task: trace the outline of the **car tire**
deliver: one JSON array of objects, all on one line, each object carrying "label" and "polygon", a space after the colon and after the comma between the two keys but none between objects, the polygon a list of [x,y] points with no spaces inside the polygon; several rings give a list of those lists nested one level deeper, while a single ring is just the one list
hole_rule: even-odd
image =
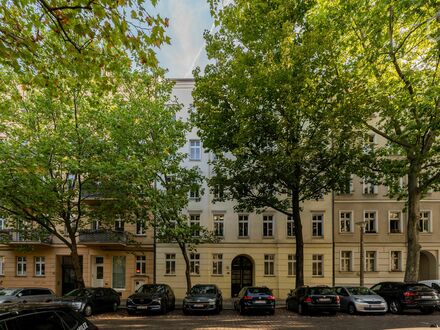
[{"label": "car tire", "polygon": [[306,309],[304,305],[303,304],[299,304],[298,307],[298,314],[302,315],[306,315]]},{"label": "car tire", "polygon": [[114,302],[112,305],[111,311],[113,312],[117,312],[118,308],[118,306],[119,306],[117,302]]},{"label": "car tire", "polygon": [[392,300],[389,304],[389,311],[394,314],[398,314],[402,313],[402,307],[399,301],[395,300]]},{"label": "car tire", "polygon": [[425,315],[432,314],[434,312],[435,308],[433,307],[425,307],[420,309],[421,313]]},{"label": "car tire", "polygon": [[349,304],[347,310],[349,314],[354,315],[358,312],[357,311],[356,308],[354,304]]},{"label": "car tire", "polygon": [[91,316],[93,313],[93,309],[91,305],[87,304],[84,308],[83,313],[86,317]]}]

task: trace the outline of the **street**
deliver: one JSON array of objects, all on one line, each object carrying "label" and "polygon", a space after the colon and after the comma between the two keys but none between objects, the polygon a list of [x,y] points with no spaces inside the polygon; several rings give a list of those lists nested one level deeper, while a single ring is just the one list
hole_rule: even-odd
[{"label": "street", "polygon": [[384,315],[348,315],[344,313],[339,313],[335,316],[324,315],[302,316],[290,311],[279,308],[274,315],[255,314],[242,316],[231,310],[225,310],[218,315],[208,315],[204,314],[194,315],[183,315],[182,311],[178,309],[171,312],[166,315],[151,315],[129,316],[122,310],[117,313],[109,313],[96,315],[88,318],[101,329],[185,329],[240,329],[244,328],[261,329],[376,329],[387,329],[419,327],[429,327],[440,323],[440,311],[430,315],[422,315],[417,311],[405,313],[401,315],[388,314]]}]

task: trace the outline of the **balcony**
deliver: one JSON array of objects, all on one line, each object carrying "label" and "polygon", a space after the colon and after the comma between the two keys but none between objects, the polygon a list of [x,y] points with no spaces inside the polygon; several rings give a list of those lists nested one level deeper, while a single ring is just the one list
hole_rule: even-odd
[{"label": "balcony", "polygon": [[87,245],[119,245],[126,246],[129,242],[130,237],[128,232],[122,231],[117,231],[102,229],[95,230],[91,229],[84,229],[79,231],[79,243]]},{"label": "balcony", "polygon": [[12,229],[5,229],[0,231],[0,243],[5,244],[9,244],[18,245],[22,244],[31,245],[52,245],[52,235],[44,231],[35,230],[30,232],[18,232]]}]

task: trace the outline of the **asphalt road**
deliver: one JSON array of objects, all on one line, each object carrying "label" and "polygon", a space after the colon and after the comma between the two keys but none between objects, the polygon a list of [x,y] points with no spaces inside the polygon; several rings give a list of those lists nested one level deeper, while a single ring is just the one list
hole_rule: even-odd
[{"label": "asphalt road", "polygon": [[110,313],[95,315],[89,318],[100,330],[113,329],[130,329],[134,330],[147,329],[195,329],[199,330],[206,329],[218,330],[223,329],[345,329],[388,329],[421,327],[428,328],[433,325],[440,324],[440,311],[430,315],[422,315],[416,311],[398,315],[389,314],[383,315],[348,315],[344,313],[339,313],[335,316],[323,315],[301,316],[293,312],[282,309],[277,309],[275,315],[255,314],[242,316],[231,310],[225,310],[218,315],[199,314],[195,315],[183,315],[182,310],[175,310],[165,315],[151,315],[129,316],[122,310],[117,313]]}]

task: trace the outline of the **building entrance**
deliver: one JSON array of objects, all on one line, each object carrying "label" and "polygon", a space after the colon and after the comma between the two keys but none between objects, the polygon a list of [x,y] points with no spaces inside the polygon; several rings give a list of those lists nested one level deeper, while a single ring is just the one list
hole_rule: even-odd
[{"label": "building entrance", "polygon": [[[75,275],[73,265],[70,256],[62,256],[62,264],[61,262],[62,270],[62,295],[63,295],[77,288],[77,284],[75,281]],[[82,256],[80,256],[80,260],[81,268],[82,270],[83,265],[83,261]]]},{"label": "building entrance", "polygon": [[238,256],[232,260],[231,267],[231,296],[233,297],[238,294],[242,287],[247,286],[253,286],[253,263],[248,257],[244,256]]}]

